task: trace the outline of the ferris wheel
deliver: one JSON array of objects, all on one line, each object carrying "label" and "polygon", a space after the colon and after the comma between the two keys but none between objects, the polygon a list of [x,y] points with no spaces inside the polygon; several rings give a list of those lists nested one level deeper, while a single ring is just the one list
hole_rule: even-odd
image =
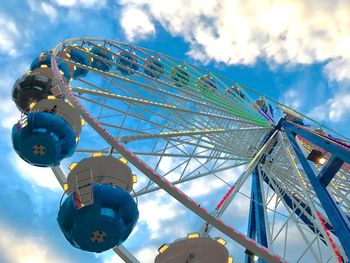
[{"label": "ferris wheel", "polygon": [[[196,227],[184,235],[181,231],[173,231],[165,244],[159,244],[158,254],[154,259],[156,263],[195,262],[235,262],[237,255],[231,251],[240,251],[247,262],[348,262],[350,257],[350,142],[347,138],[294,110],[249,88],[214,73],[155,51],[116,41],[90,38],[66,39],[52,49],[35,58],[28,72],[18,79],[13,88],[13,99],[21,113],[20,121],[13,127],[12,138],[14,148],[21,158],[32,165],[50,167],[64,190],[57,219],[65,238],[76,248],[92,252],[100,252],[112,249],[126,262],[144,262],[142,258],[137,259],[124,243],[129,237],[137,223],[143,198],[160,191],[182,204],[188,213],[192,213],[201,219]],[[232,210],[239,204],[247,204],[244,224],[235,221],[236,217],[243,218]],[[194,191],[203,192],[198,199]]]}]

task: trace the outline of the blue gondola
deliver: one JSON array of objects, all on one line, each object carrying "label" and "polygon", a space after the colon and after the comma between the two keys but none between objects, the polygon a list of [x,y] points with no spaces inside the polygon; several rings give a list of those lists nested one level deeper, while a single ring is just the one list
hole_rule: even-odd
[{"label": "blue gondola", "polygon": [[235,97],[239,97],[243,99],[244,100],[246,99],[246,95],[245,94],[239,87],[233,86],[231,88],[227,89],[227,92],[231,94],[231,95]]},{"label": "blue gondola", "polygon": [[[40,56],[33,60],[30,66],[30,70],[33,71],[43,66],[47,66],[47,67],[51,68],[51,55],[49,52],[45,52],[40,55]],[[60,71],[63,72],[63,76],[65,77],[67,81],[69,81],[71,77],[71,73],[67,64],[63,62],[60,58],[56,57],[57,64]]]},{"label": "blue gondola", "polygon": [[123,243],[131,233],[138,219],[139,214],[138,209],[136,204],[128,192],[118,187],[104,184],[97,184],[93,186],[93,192],[94,204],[79,208],[79,200],[74,192],[65,200],[59,211],[57,220],[63,233],[68,241],[75,247],[87,251],[99,253],[110,249]]},{"label": "blue gondola", "polygon": [[152,56],[152,57],[147,58],[144,63],[144,73],[149,76],[153,78],[158,79],[164,74],[164,69],[160,59]]},{"label": "blue gondola", "polygon": [[174,81],[176,86],[181,87],[187,86],[189,84],[190,78],[187,68],[183,66],[179,65],[178,65],[171,70],[171,77]]},{"label": "blue gondola", "polygon": [[[70,55],[70,59],[75,62],[86,66],[90,66],[91,65],[90,60],[90,58],[82,51],[78,49],[70,49],[67,51]],[[89,70],[78,67],[76,67],[74,71],[73,76],[74,79],[81,78],[85,77],[88,73],[88,71]]]},{"label": "blue gondola", "polygon": [[[47,96],[53,95],[52,90],[53,85],[52,83],[53,77],[53,73],[51,69],[51,54],[48,52],[44,52],[38,57],[33,60],[30,66],[30,71],[26,74],[19,78],[14,85],[12,92],[12,96],[13,100],[19,109],[27,114],[29,111],[29,105],[33,102],[37,102],[43,99],[47,98]],[[67,81],[69,81],[72,74],[68,66],[59,57],[57,61],[58,67]]]},{"label": "blue gondola", "polygon": [[20,124],[19,123],[15,124],[12,130],[12,141],[14,149],[21,158],[27,162],[35,166],[46,167],[56,166],[60,164],[61,160],[72,155],[76,148],[77,144],[76,139],[76,135],[72,127],[62,118],[54,114],[46,112],[32,112],[27,117],[26,123]]},{"label": "blue gondola", "polygon": [[100,46],[94,46],[90,51],[90,53],[94,54],[104,59],[104,60],[94,57],[93,58],[91,65],[94,68],[96,68],[103,71],[109,71],[112,65],[106,61],[113,61],[114,57],[107,51],[109,50]]},{"label": "blue gondola", "polygon": [[271,119],[274,117],[274,113],[273,108],[271,104],[267,104],[263,98],[261,98],[256,101],[257,109],[262,112]]},{"label": "blue gondola", "polygon": [[29,105],[33,102],[37,102],[41,100],[46,98],[52,94],[51,87],[52,89],[52,79],[47,76],[48,75],[43,73],[37,72],[33,72],[26,74],[19,78],[15,83],[12,92],[12,98],[15,103],[20,110],[28,114],[29,109]]},{"label": "blue gondola", "polygon": [[217,86],[216,86],[214,78],[208,75],[202,75],[197,81],[196,86],[200,92],[206,94],[214,92],[217,90]]},{"label": "blue gondola", "polygon": [[135,54],[130,52],[123,51],[119,53],[117,64],[118,62],[117,69],[124,75],[129,75],[133,74],[133,71],[137,71],[139,67],[137,63],[138,63],[138,60]]}]

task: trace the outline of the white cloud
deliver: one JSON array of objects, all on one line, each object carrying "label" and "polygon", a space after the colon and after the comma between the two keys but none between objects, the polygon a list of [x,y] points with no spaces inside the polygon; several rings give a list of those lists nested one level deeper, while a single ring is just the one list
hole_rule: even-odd
[{"label": "white cloud", "polygon": [[[162,157],[161,161],[159,164],[158,169],[164,174],[168,173],[169,171],[173,169],[177,166],[184,161],[184,160],[180,158],[169,157],[165,156],[167,157]],[[181,165],[181,166],[170,173],[166,176],[167,180],[172,181],[170,182],[175,181],[179,179],[183,168],[183,165]]]},{"label": "white cloud", "polygon": [[[331,77],[336,76],[338,80],[350,75],[342,73],[335,73],[332,68],[345,73],[350,57],[349,47],[350,39],[349,15],[350,5],[349,1],[312,1],[297,1],[287,0],[279,1],[265,0],[257,2],[252,0],[247,1],[215,0],[208,1],[146,0],[122,0],[121,3],[124,7],[124,12],[138,8],[146,10],[153,20],[157,21],[167,30],[174,35],[182,36],[190,45],[189,56],[204,62],[213,61],[231,64],[254,64],[259,57],[264,58],[272,64],[285,64],[325,62],[329,60],[328,70],[326,72]],[[131,27],[124,23],[122,27]]]},{"label": "white cloud", "polygon": [[12,19],[1,14],[0,15],[0,53],[6,53],[10,55],[10,56],[14,56],[17,55],[17,51],[16,42],[19,36],[19,31],[16,24]]},{"label": "white cloud", "polygon": [[62,189],[56,178],[50,168],[45,168],[33,166],[29,164],[24,161],[14,153],[11,153],[10,158],[9,158],[11,163],[19,175],[24,179],[35,185],[42,187],[45,187],[55,191],[61,191]]},{"label": "white cloud", "polygon": [[321,121],[326,120],[328,117],[329,103],[325,102],[324,104],[319,105],[315,107],[308,113],[306,115],[311,118],[316,120]]},{"label": "white cloud", "polygon": [[71,7],[77,4],[78,1],[76,0],[55,0],[56,4],[60,6],[69,7]]},{"label": "white cloud", "polygon": [[159,238],[163,233],[165,229],[161,229],[162,224],[166,224],[166,221],[172,220],[177,216],[183,212],[179,203],[167,195],[162,191],[157,191],[157,192],[146,198],[140,199],[139,212],[140,212],[139,223],[143,222],[146,223],[149,230],[151,234],[150,238],[153,239]]},{"label": "white cloud", "polygon": [[86,8],[101,8],[106,6],[107,1],[105,0],[81,0],[79,1],[82,6]]},{"label": "white cloud", "polygon": [[18,121],[20,117],[20,113],[11,98],[12,94],[12,88],[17,78],[23,74],[29,67],[26,63],[16,62],[16,65],[8,64],[6,69],[2,72],[3,76],[0,86],[0,100],[1,98],[0,111],[1,119],[0,124],[0,128],[5,128],[9,132],[12,128],[14,124]]},{"label": "white cloud", "polygon": [[70,262],[69,259],[63,257],[55,253],[55,249],[51,247],[39,237],[28,236],[24,235],[22,231],[18,231],[14,229],[7,225],[0,225],[1,232],[0,241],[0,253],[6,258],[10,259],[12,263],[42,263],[51,262],[53,263]]},{"label": "white cloud", "polygon": [[[149,247],[143,248],[138,251],[135,253],[135,257],[141,261],[139,262],[146,263],[153,263],[155,258],[158,253],[158,247],[155,247],[151,246]],[[124,261],[117,255],[113,255],[111,258],[106,260],[105,263],[124,263]]]},{"label": "white cloud", "polygon": [[0,112],[2,116],[0,123],[0,125],[4,128],[8,130],[12,129],[13,125],[19,120],[20,116],[20,114],[13,101],[11,100],[13,99],[5,99],[1,101],[0,106]]},{"label": "white cloud", "polygon": [[[192,198],[203,196],[207,195],[224,186],[222,194],[229,190],[229,186],[223,182],[225,182],[232,185],[242,173],[246,166],[239,166],[239,167],[226,170],[222,172],[216,173],[216,175],[223,180],[219,179],[214,175],[210,175],[190,181],[183,184],[178,187],[185,192],[189,196]],[[217,201],[219,201],[221,197],[216,197]]]},{"label": "white cloud", "polygon": [[211,176],[208,176],[204,178],[200,178],[190,182],[191,183],[185,183],[180,189],[184,191],[187,195],[193,198],[196,197],[207,195],[213,191],[223,186],[223,182]]},{"label": "white cloud", "polygon": [[142,249],[136,253],[136,257],[143,260],[142,261],[142,262],[149,263],[153,263],[156,256],[158,253],[158,251],[156,247],[148,247],[143,249]]},{"label": "white cloud", "polygon": [[317,106],[309,113],[307,115],[319,121],[328,120],[331,122],[338,122],[342,120],[344,118],[349,117],[350,109],[350,93],[342,93],[344,92],[337,94],[335,97],[328,100],[322,104]]},{"label": "white cloud", "polygon": [[124,259],[123,261],[117,254],[115,255],[114,255],[109,259],[105,260],[104,263],[124,263]]},{"label": "white cloud", "polygon": [[301,98],[300,94],[297,90],[293,89],[288,89],[283,95],[281,99],[281,103],[282,103],[294,109],[299,109],[301,105]]},{"label": "white cloud", "polygon": [[67,7],[72,7],[81,8],[79,7],[88,8],[101,8],[106,6],[106,0],[55,0],[55,2],[58,6]]},{"label": "white cloud", "polygon": [[337,82],[345,81],[349,81],[350,79],[350,57],[348,58],[341,58],[333,60],[326,65],[324,69],[326,73],[330,80],[339,81]]},{"label": "white cloud", "polygon": [[128,40],[143,39],[149,36],[154,34],[155,32],[154,24],[151,21],[149,15],[145,13],[142,9],[133,7],[129,7],[123,11],[121,16],[121,20],[120,22],[125,32],[128,39]]},{"label": "white cloud", "polygon": [[2,80],[0,84],[0,101],[1,99],[0,108],[0,114],[1,118],[0,123],[0,129],[2,136],[3,134],[2,141],[4,146],[12,147],[11,138],[10,140],[11,134],[11,130],[14,124],[17,123],[20,118],[20,113],[15,104],[11,98],[12,87],[18,77],[22,75],[29,66],[27,64],[16,61],[17,65],[13,65],[10,63],[8,63],[6,68],[2,73]]},{"label": "white cloud", "polygon": [[329,105],[330,105],[329,112],[329,119],[334,122],[338,122],[339,121],[344,117],[349,114],[350,108],[350,94],[346,94],[342,96],[337,96],[333,99],[330,100]]},{"label": "white cloud", "polygon": [[44,14],[46,14],[49,18],[51,22],[52,22],[56,21],[57,17],[58,16],[57,11],[51,4],[44,2],[42,2],[41,5],[42,10]]}]

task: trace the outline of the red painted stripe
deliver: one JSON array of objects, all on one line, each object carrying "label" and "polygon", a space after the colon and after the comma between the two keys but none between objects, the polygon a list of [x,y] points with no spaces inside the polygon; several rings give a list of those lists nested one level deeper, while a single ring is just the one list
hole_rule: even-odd
[{"label": "red painted stripe", "polygon": [[233,191],[235,189],[235,185],[233,185],[221,200],[216,207],[216,209],[220,209],[225,202],[229,196]]}]

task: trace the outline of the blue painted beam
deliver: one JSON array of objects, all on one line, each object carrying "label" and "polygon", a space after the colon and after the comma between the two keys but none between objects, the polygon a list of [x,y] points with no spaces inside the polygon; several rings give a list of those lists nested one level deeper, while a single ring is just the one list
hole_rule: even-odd
[{"label": "blue painted beam", "polygon": [[[252,190],[251,196],[249,212],[248,227],[247,236],[251,238],[251,239],[255,239],[256,233],[256,225],[255,212],[255,208],[254,195]],[[245,263],[253,263],[252,253],[251,253],[248,251],[246,251],[245,259]]]},{"label": "blue painted beam", "polygon": [[343,164],[345,162],[344,161],[333,155],[332,155],[318,175],[318,179],[323,186],[326,187],[330,182]]},{"label": "blue painted beam", "polygon": [[[293,134],[292,132],[302,130],[295,130],[295,124],[291,125],[283,125],[289,140],[293,147],[297,157],[305,172],[316,194],[322,205],[322,206],[328,217],[346,254],[349,259],[350,257],[350,223],[348,219],[337,205],[328,191],[320,182],[316,176],[313,170],[300,148],[295,139],[295,133]],[[338,156],[337,154],[345,155],[340,158],[343,159],[348,160],[350,156],[350,152],[347,157],[346,154],[345,149],[337,149],[339,148],[343,148],[335,144],[327,144],[328,149],[324,149]],[[317,136],[303,129],[302,133],[297,133],[307,139],[311,141],[316,145],[321,147],[326,143],[318,138],[315,139],[314,136]]]},{"label": "blue painted beam", "polygon": [[282,121],[282,127],[289,130],[290,131],[294,134],[297,134],[313,143],[314,144],[320,147],[336,156],[338,158],[350,164],[350,149],[343,147],[328,139],[318,135],[311,132],[306,129],[296,125],[294,123],[287,121],[283,120],[285,121]]},{"label": "blue painted beam", "polygon": [[[255,170],[252,175],[252,180],[251,195],[250,206],[248,226],[248,231],[247,235],[251,238],[257,241],[257,242],[265,247],[268,247],[265,218],[264,214],[263,201],[262,197],[261,188],[260,178],[257,170]],[[253,257],[248,252],[245,257],[245,263],[253,263]],[[258,263],[265,263],[265,261],[259,258]]]},{"label": "blue painted beam", "polygon": [[257,242],[267,248],[268,248],[268,245],[266,231],[266,225],[264,213],[263,200],[261,190],[261,184],[259,175],[257,170],[255,170],[254,174],[253,172],[252,182],[254,189],[254,198],[256,202],[255,204],[256,226],[257,229],[256,234],[256,238]]}]

